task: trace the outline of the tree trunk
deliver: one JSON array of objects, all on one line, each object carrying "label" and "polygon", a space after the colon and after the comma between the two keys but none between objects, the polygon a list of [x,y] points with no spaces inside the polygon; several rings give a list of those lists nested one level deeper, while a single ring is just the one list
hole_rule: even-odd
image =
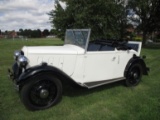
[{"label": "tree trunk", "polygon": [[142,42],[142,46],[145,46],[147,38],[147,32],[143,31],[143,37]]}]

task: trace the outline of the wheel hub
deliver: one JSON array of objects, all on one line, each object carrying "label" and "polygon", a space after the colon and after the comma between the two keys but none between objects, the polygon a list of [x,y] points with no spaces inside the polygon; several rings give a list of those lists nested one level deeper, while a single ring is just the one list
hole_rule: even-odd
[{"label": "wheel hub", "polygon": [[44,99],[48,97],[49,95],[49,91],[45,89],[41,89],[43,90],[40,90],[40,97]]},{"label": "wheel hub", "polygon": [[136,73],[134,73],[133,76],[136,80],[138,78],[138,74]]}]

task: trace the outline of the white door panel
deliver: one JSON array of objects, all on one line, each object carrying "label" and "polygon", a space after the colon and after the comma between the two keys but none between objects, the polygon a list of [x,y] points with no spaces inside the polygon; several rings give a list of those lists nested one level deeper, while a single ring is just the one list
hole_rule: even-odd
[{"label": "white door panel", "polygon": [[85,58],[84,60],[84,55],[79,55],[78,57],[77,55],[77,60],[75,66],[74,74],[71,76],[73,80],[74,80],[79,83],[83,83],[84,77],[84,62]]},{"label": "white door panel", "polygon": [[84,65],[85,63],[84,76],[84,82],[90,82],[106,80],[113,79],[113,71],[115,67],[115,65],[117,62],[117,58],[115,52],[116,51],[107,51],[103,52],[87,52],[85,57],[85,61]]},{"label": "white door panel", "polygon": [[124,71],[127,64],[130,59],[132,58],[133,54],[132,52],[128,50],[129,51],[117,51],[117,53],[116,53],[118,61],[115,67],[113,75],[114,76],[117,78],[122,77],[124,77]]}]

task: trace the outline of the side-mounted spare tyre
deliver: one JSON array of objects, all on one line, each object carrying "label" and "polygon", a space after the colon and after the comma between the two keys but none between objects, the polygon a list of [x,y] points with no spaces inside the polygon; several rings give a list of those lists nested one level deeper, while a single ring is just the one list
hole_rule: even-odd
[{"label": "side-mounted spare tyre", "polygon": [[40,110],[45,109],[57,104],[61,99],[62,95],[62,85],[60,80],[55,76],[49,73],[40,73],[30,78],[27,83],[23,86],[20,92],[20,96],[22,101],[27,109],[32,110]]},{"label": "side-mounted spare tyre", "polygon": [[136,63],[132,65],[129,69],[126,76],[126,86],[130,86],[129,87],[138,85],[141,80],[143,71],[142,67],[140,63]]}]

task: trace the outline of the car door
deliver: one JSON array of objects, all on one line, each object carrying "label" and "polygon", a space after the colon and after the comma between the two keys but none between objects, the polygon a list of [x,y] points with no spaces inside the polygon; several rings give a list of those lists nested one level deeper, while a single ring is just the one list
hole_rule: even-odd
[{"label": "car door", "polygon": [[131,58],[134,56],[132,55],[140,56],[141,49],[142,43],[140,42],[131,41],[127,43],[127,47],[128,46],[132,49],[128,50],[116,50],[116,54],[118,62],[117,63],[114,71],[114,75],[116,78],[123,77],[124,77],[124,73],[126,66]]},{"label": "car door", "polygon": [[114,77],[117,78],[123,78],[124,77],[124,73],[126,66],[131,58],[133,57],[133,55],[135,52],[131,50],[116,50],[117,62],[115,65],[115,69],[113,71],[114,73]]},{"label": "car door", "polygon": [[84,82],[90,82],[106,80],[114,79],[113,72],[113,71],[115,68],[115,66],[117,62],[117,58],[115,49],[107,51],[90,51],[86,52],[85,56],[84,57]]}]

